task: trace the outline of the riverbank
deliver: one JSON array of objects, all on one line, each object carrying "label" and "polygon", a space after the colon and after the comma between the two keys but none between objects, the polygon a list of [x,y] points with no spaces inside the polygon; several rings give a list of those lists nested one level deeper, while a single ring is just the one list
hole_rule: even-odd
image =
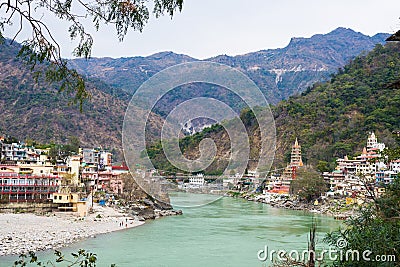
[{"label": "riverbank", "polygon": [[362,203],[358,203],[354,202],[350,203],[346,203],[346,198],[331,199],[333,198],[324,198],[317,201],[308,203],[303,201],[299,201],[296,197],[278,194],[258,194],[243,192],[228,192],[226,196],[235,197],[239,197],[245,199],[249,201],[253,201],[267,204],[273,207],[294,210],[308,211],[308,212],[327,215],[341,220],[346,219],[356,214],[359,208]]},{"label": "riverbank", "polygon": [[72,243],[101,234],[122,230],[142,225],[147,220],[157,219],[165,216],[182,215],[182,210],[173,210],[171,206],[161,203],[161,204],[144,198],[141,202],[134,201],[130,202],[120,201],[118,205],[110,206],[104,206],[94,203],[93,210],[85,217],[79,218],[76,213],[68,212],[50,212],[39,215],[32,213],[0,213],[0,256],[25,254],[30,251],[37,251],[61,248],[67,246]]},{"label": "riverbank", "polygon": [[0,250],[0,256],[9,255],[16,255],[32,251],[36,251],[60,248],[72,243],[101,234],[103,234],[119,230],[123,230],[141,225],[144,223],[112,208],[95,205],[92,213],[83,218],[78,218],[76,214],[65,212],[56,212],[41,216],[30,213],[15,214],[11,213],[4,213],[0,214]]},{"label": "riverbank", "polygon": [[[87,239],[74,245],[70,245],[60,251],[67,257],[81,248],[97,254],[98,260],[96,264],[101,267],[115,265],[119,267],[146,266],[200,267],[209,266],[260,266],[271,265],[270,261],[261,263],[257,256],[257,252],[268,246],[269,250],[278,250],[283,249],[287,251],[295,250],[302,251],[307,248],[307,243],[309,232],[309,227],[314,219],[318,226],[317,231],[317,239],[322,240],[326,233],[337,229],[342,224],[329,216],[312,216],[312,214],[284,209],[276,209],[264,204],[244,200],[239,198],[224,197],[207,205],[182,207],[183,216],[171,216],[162,220],[148,221],[143,225],[127,231],[119,231]],[[209,199],[214,197],[207,195],[178,193],[171,196],[171,203],[197,203],[209,203]],[[5,267],[13,266],[16,256],[0,257],[0,266]],[[55,261],[54,253],[49,252],[44,253],[36,253],[42,262]],[[322,243],[318,248],[323,248]]]}]

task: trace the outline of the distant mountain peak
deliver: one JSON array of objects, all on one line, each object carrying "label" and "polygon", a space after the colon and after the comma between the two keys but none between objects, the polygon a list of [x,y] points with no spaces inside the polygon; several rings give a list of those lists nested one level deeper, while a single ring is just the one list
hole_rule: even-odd
[{"label": "distant mountain peak", "polygon": [[172,51],[162,51],[148,56],[149,59],[157,59],[174,58],[184,58],[190,60],[197,60],[193,58],[184,54],[181,54],[175,53]]},{"label": "distant mountain peak", "polygon": [[344,33],[348,34],[351,33],[349,34],[354,33],[359,33],[361,32],[357,32],[350,28],[340,27],[339,27],[335,29],[326,35],[332,34],[336,34],[340,33],[340,34]]},{"label": "distant mountain peak", "polygon": [[175,53],[171,51],[160,51],[162,52],[158,52],[151,55],[148,57],[163,57],[173,55],[175,55]]}]

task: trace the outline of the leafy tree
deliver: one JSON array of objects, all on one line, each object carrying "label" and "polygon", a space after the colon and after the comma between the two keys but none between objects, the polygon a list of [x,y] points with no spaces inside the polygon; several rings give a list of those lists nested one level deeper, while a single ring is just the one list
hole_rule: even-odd
[{"label": "leafy tree", "polygon": [[76,154],[79,153],[80,142],[78,137],[74,136],[70,136],[69,141],[70,142],[66,145],[65,146],[65,150],[69,151]]},{"label": "leafy tree", "polygon": [[77,175],[76,173],[66,173],[62,175],[62,185],[71,185],[72,181],[76,179]]},{"label": "leafy tree", "polygon": [[328,172],[332,170],[330,167],[328,162],[324,161],[319,161],[316,167],[318,171],[322,173],[324,172]]},{"label": "leafy tree", "polygon": [[62,145],[58,144],[53,146],[49,149],[49,151],[48,156],[52,163],[55,164],[57,160],[64,160],[69,156],[73,155],[75,151],[71,151],[71,146],[69,145]]},{"label": "leafy tree", "polygon": [[296,177],[291,183],[290,192],[309,202],[320,197],[322,193],[327,192],[327,184],[319,173],[310,167],[305,167],[297,169]]},{"label": "leafy tree", "polygon": [[[71,253],[72,258],[68,258],[63,254],[59,251],[55,250],[54,254],[56,257],[55,262],[49,261],[45,263],[40,261],[36,254],[32,251],[27,254],[20,254],[19,259],[14,262],[14,266],[30,266],[34,265],[39,266],[65,266],[66,263],[68,267],[76,266],[87,267],[94,267],[98,265],[96,265],[97,259],[97,255],[88,251],[81,249],[76,252]],[[111,267],[115,267],[115,264],[111,264]]]},{"label": "leafy tree", "polygon": [[4,140],[3,143],[7,144],[18,143],[19,143],[19,140],[16,138],[11,136],[7,136]]},{"label": "leafy tree", "polygon": [[[386,194],[369,205],[361,209],[358,215],[349,219],[345,223],[345,229],[341,229],[330,233],[326,236],[325,241],[337,248],[338,251],[358,250],[360,254],[365,251],[371,251],[371,254],[367,256],[373,261],[357,261],[350,259],[338,259],[334,262],[335,266],[400,266],[400,222],[399,218],[400,210],[400,178],[396,178],[393,183],[386,188]],[[384,255],[389,256],[393,255],[392,261],[382,262],[375,262],[374,260],[377,255]],[[341,246],[337,246],[340,242]]]},{"label": "leafy tree", "polygon": [[385,162],[387,164],[394,160],[399,159],[400,157],[400,147],[396,147],[398,148],[388,149],[390,148],[385,148],[382,153],[382,158]]},{"label": "leafy tree", "polygon": [[25,140],[25,145],[29,147],[35,146],[36,144],[36,142],[32,139],[29,138]]},{"label": "leafy tree", "polygon": [[[78,44],[73,51],[74,56],[86,58],[90,57],[94,39],[84,26],[84,20],[91,20],[95,29],[98,30],[102,24],[110,24],[114,25],[118,39],[122,41],[130,28],[141,32],[149,19],[149,1],[133,0],[96,0],[92,1],[78,0],[11,0],[0,2],[0,11],[6,16],[0,19],[0,42],[4,42],[4,28],[16,23],[18,27],[11,42],[5,42],[8,46],[19,36],[23,29],[28,29],[31,33],[32,38],[25,39],[19,52],[19,56],[27,61],[31,66],[32,70],[40,63],[45,63],[47,67],[44,73],[45,80],[51,82],[58,82],[60,86],[59,90],[74,94],[73,103],[79,103],[81,108],[84,100],[91,96],[86,89],[84,80],[76,71],[67,68],[67,61],[62,58],[60,45],[55,38],[50,26],[41,18],[44,12],[70,24],[68,31],[71,40],[77,40]],[[153,13],[158,17],[166,13],[172,17],[177,10],[181,11],[183,6],[183,0],[153,0]],[[36,73],[36,77],[40,77],[42,73],[39,69]]]}]

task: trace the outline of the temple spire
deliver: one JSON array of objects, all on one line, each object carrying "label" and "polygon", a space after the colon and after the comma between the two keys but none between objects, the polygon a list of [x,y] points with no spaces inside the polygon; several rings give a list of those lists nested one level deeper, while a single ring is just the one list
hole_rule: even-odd
[{"label": "temple spire", "polygon": [[297,136],[295,142],[294,147],[299,147],[298,141]]},{"label": "temple spire", "polygon": [[291,160],[290,165],[292,166],[299,167],[303,166],[303,164],[301,154],[301,147],[298,142],[298,141],[297,137],[294,144],[292,147],[291,156]]}]

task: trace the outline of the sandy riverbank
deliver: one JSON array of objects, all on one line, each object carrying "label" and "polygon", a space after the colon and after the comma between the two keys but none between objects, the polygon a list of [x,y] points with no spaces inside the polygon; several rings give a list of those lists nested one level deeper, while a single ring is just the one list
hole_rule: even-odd
[{"label": "sandy riverbank", "polygon": [[143,224],[145,222],[134,220],[124,214],[119,212],[112,208],[108,207],[95,206],[93,213],[81,220],[75,215],[68,213],[54,213],[47,216],[39,216],[32,214],[0,214],[0,256],[25,253],[29,251],[35,251],[58,248],[66,246],[71,243],[100,234],[135,227]]}]

